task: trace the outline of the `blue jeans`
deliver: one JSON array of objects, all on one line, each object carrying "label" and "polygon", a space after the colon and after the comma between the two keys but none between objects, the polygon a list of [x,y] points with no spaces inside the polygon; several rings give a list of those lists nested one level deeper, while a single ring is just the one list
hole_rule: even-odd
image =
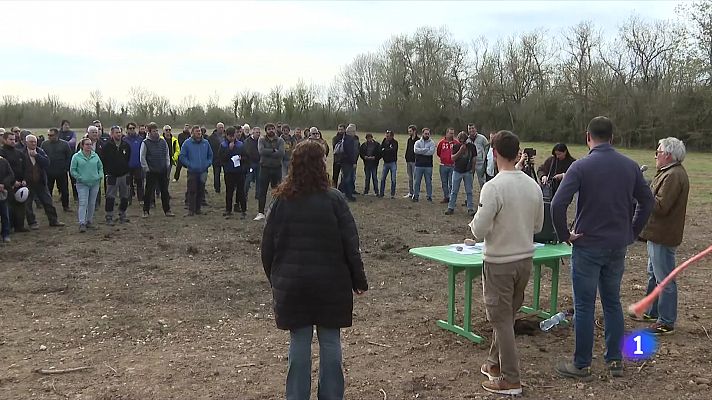
[{"label": "blue jeans", "polygon": [[432,167],[418,167],[416,166],[414,170],[414,186],[413,199],[419,199],[421,180],[424,176],[425,179],[427,199],[432,201]]},{"label": "blue jeans", "polygon": [[251,165],[252,172],[247,172],[245,180],[245,198],[248,199],[249,197],[249,191],[251,186],[251,182],[255,184],[255,197],[257,200],[257,194],[259,190],[258,186],[259,178],[260,167],[259,163]]},{"label": "blue jeans", "polygon": [[382,175],[380,183],[380,195],[383,196],[385,195],[385,188],[386,176],[390,171],[391,191],[391,196],[395,196],[396,186],[397,162],[391,162],[387,163],[384,163],[382,170]]},{"label": "blue jeans", "polygon": [[[319,344],[319,376],[317,398],[321,400],[342,400],[344,395],[344,378],[342,368],[342,354],[339,329],[316,327]],[[286,400],[306,400],[310,399],[311,383],[311,345],[313,333],[313,326],[307,326],[290,331],[290,338],[286,387]]]},{"label": "blue jeans", "polygon": [[92,223],[95,209],[95,205],[100,186],[100,183],[90,186],[77,182],[76,186],[78,194],[78,218],[80,226],[88,223]]},{"label": "blue jeans", "polygon": [[[666,278],[676,266],[675,257],[675,247],[670,247],[655,243],[651,241],[647,241],[647,248],[649,257],[648,264],[648,281],[647,294],[653,291],[657,284]],[[677,316],[677,288],[676,281],[674,280],[667,284],[664,288],[647,313],[653,317],[657,317],[659,322],[669,326],[674,326]]]},{"label": "blue jeans", "polygon": [[461,181],[465,182],[464,183],[466,196],[466,205],[468,210],[473,210],[473,197],[472,193],[473,179],[473,174],[469,171],[462,173],[456,172],[458,171],[453,171],[452,178],[452,186],[451,191],[449,195],[449,199],[448,208],[454,210],[457,203],[457,199]]},{"label": "blue jeans", "polygon": [[364,194],[368,194],[370,187],[371,181],[373,184],[374,193],[377,195],[379,194],[378,189],[378,182],[377,173],[378,165],[368,165],[364,164],[365,183],[364,188]]},{"label": "blue jeans", "polygon": [[440,165],[439,170],[441,185],[443,192],[443,198],[448,199],[450,196],[452,189],[452,179],[454,170],[453,166]]},{"label": "blue jeans", "polygon": [[352,198],[355,188],[354,189],[355,182],[354,184],[355,169],[353,164],[348,163],[342,163],[341,168],[342,179],[339,188],[345,195],[348,198]]},{"label": "blue jeans", "polygon": [[[0,226],[1,228],[0,233],[2,238],[9,237],[10,231],[10,223],[8,203],[6,199],[0,202]],[[8,196],[12,196],[11,190],[8,190]]]},{"label": "blue jeans", "polygon": [[597,289],[600,295],[604,317],[606,350],[604,357],[606,362],[622,360],[621,346],[624,333],[624,318],[620,298],[620,286],[625,266],[626,247],[606,249],[594,248],[584,248],[574,245],[571,260],[571,272],[574,300],[574,318],[575,342],[574,365],[578,368],[584,368],[591,365],[594,336],[594,319],[596,295]]}]

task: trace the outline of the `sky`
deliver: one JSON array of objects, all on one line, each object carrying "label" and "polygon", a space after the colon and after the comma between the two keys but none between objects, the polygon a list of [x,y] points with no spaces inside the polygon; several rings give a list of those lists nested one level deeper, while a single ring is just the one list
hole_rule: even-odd
[{"label": "sky", "polygon": [[177,105],[187,96],[194,96],[200,103],[217,96],[221,104],[227,104],[237,91],[253,90],[265,93],[278,84],[287,89],[301,80],[307,84],[328,85],[353,58],[361,53],[378,51],[391,36],[410,33],[423,26],[446,27],[457,41],[468,43],[481,36],[493,42],[498,38],[542,28],[554,36],[584,20],[590,20],[606,35],[616,35],[618,25],[634,14],[648,20],[676,18],[675,8],[681,1],[464,1],[446,2],[408,1],[378,2],[320,1],[46,1],[0,1],[3,28],[0,32],[0,97],[9,94],[25,99],[53,94],[69,104],[81,104],[94,89],[121,102],[127,101],[130,87],[141,87],[167,97]]}]

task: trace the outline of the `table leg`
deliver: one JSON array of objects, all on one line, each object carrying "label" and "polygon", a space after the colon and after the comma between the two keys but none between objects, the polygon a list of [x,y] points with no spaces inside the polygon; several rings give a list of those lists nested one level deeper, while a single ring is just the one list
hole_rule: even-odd
[{"label": "table leg", "polygon": [[463,322],[463,327],[466,332],[471,332],[471,322],[472,288],[472,281],[474,277],[473,268],[467,268],[465,275],[465,298]]},{"label": "table leg", "polygon": [[533,295],[533,301],[532,308],[535,310],[539,310],[540,306],[540,296],[541,274],[541,265],[538,263],[534,265]]},{"label": "table leg", "polygon": [[558,312],[558,300],[559,268],[561,260],[557,259],[549,262],[549,268],[551,268],[552,275],[551,282],[550,312],[552,315]]},{"label": "table leg", "polygon": [[448,280],[448,323],[454,326],[455,320],[455,289],[456,267],[449,267]]}]

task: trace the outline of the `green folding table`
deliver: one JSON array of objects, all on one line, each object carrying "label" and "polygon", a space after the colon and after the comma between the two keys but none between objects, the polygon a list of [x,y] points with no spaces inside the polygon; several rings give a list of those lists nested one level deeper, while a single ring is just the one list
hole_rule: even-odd
[{"label": "green folding table", "polygon": [[[483,257],[482,253],[468,254],[459,254],[450,250],[451,246],[431,246],[410,249],[410,253],[418,257],[436,261],[448,266],[448,315],[447,320],[438,320],[437,325],[444,329],[455,333],[477,343],[483,342],[484,338],[471,331],[472,291],[472,280],[482,274]],[[571,256],[571,247],[565,244],[547,244],[536,248],[533,258],[533,301],[531,306],[522,306],[520,310],[528,314],[535,314],[542,318],[547,318],[558,312],[558,290],[559,268],[563,259]],[[465,271],[465,296],[463,320],[462,326],[457,325],[455,321],[455,288],[456,274]],[[552,278],[549,310],[540,309],[541,266],[549,268],[552,272]]]}]

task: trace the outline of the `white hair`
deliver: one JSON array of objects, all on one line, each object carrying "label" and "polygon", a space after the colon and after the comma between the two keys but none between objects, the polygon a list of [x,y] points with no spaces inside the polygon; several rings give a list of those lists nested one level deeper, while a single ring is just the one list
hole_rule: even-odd
[{"label": "white hair", "polygon": [[30,134],[25,137],[25,142],[32,140],[36,142],[37,141],[37,137],[31,134]]},{"label": "white hair", "polygon": [[93,131],[98,132],[98,128],[95,126],[94,125],[90,125],[87,129],[87,133],[91,132]]},{"label": "white hair", "polygon": [[242,127],[244,131],[249,131],[251,129],[250,125],[246,123],[246,125],[245,123]]},{"label": "white hair", "polygon": [[346,132],[356,132],[356,125],[352,123],[350,123],[346,128]]},{"label": "white hair", "polygon": [[674,137],[669,137],[659,140],[659,145],[662,151],[671,155],[673,161],[680,163],[684,161],[686,154],[686,147],[682,141]]},{"label": "white hair", "polygon": [[172,127],[169,125],[164,125],[163,128],[163,130],[171,129],[172,131]]},{"label": "white hair", "polygon": [[216,128],[223,127],[224,129],[224,124],[222,122],[218,122],[220,123],[217,123]]}]

